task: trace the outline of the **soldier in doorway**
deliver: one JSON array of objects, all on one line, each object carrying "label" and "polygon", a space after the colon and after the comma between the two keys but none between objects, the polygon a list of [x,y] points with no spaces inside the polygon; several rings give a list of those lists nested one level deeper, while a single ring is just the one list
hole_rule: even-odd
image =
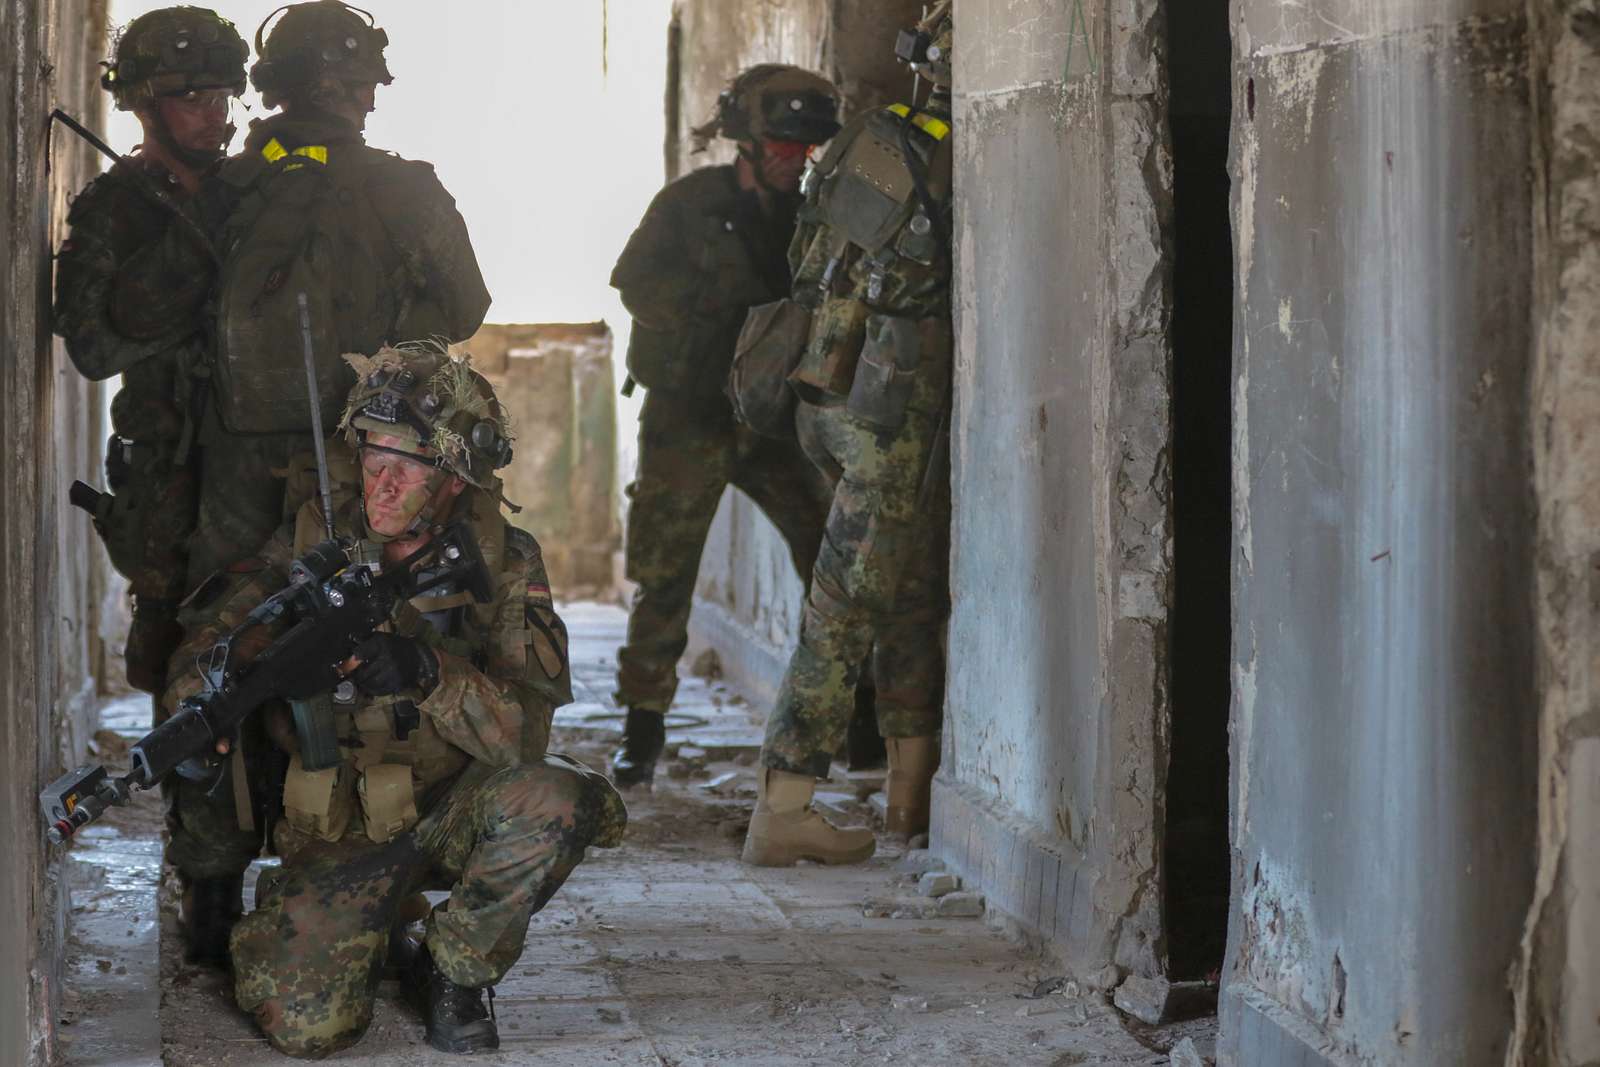
[{"label": "soldier in doorway", "polygon": [[895,105],[861,114],[845,127],[805,182],[806,201],[793,248],[795,301],[813,308],[808,342],[790,379],[800,396],[797,424],[801,443],[836,488],[802,618],[801,633],[767,725],[757,803],[742,858],[754,865],[789,865],[801,858],[837,863],[863,861],[876,847],[870,830],[835,828],[810,807],[816,778],[824,777],[847,727],[858,670],[870,649],[879,724],[889,755],[887,829],[915,834],[927,827],[931,779],[937,766],[943,685],[942,635],[948,608],[946,569],[950,502],[944,457],[951,397],[950,238],[951,127],[949,97],[952,34],[948,3],[941,3],[917,29],[902,33],[895,52],[935,85],[925,107]]},{"label": "soldier in doorway", "polygon": [[610,279],[634,319],[627,358],[630,381],[648,389],[640,416],[638,473],[629,490],[625,574],[636,584],[625,644],[619,651],[617,701],[628,709],[623,744],[612,760],[613,779],[622,786],[650,783],[665,738],[664,718],[677,689],[676,665],[686,646],[693,589],[707,534],[723,490],[731,484],[746,492],[781,531],[802,581],[808,581],[828,507],[829,489],[794,443],[762,437],[737,422],[723,390],[746,311],[789,293],[790,277],[786,253],[794,229],[798,181],[810,147],[828,140],[839,130],[837,90],[822,77],[789,65],[763,64],[741,72],[720,96],[713,119],[693,132],[701,149],[716,135],[735,141],[739,154],[732,164],[703,167],[670,183],[657,195],[622,253]]},{"label": "soldier in doorway", "polygon": [[[565,630],[554,609],[538,543],[501,517],[498,470],[512,458],[509,427],[490,383],[434,345],[417,345],[349,359],[358,374],[341,427],[358,458],[359,482],[334,497],[332,529],[353,543],[355,558],[383,572],[427,545],[446,524],[466,524],[483,559],[488,603],[457,579],[396,605],[388,620],[338,669],[344,678],[330,693],[310,694],[332,718],[332,766],[308,771],[301,755],[317,749],[283,705],[262,708],[268,734],[291,755],[284,787],[285,818],[274,831],[283,866],[261,877],[256,910],[236,924],[231,943],[236,999],[278,1051],[316,1059],[358,1042],[371,1020],[375,987],[389,956],[425,1020],[431,1046],[462,1054],[498,1048],[497,1028],[482,999],[521,956],[531,916],[545,905],[590,848],[619,844],[627,816],[620,798],[604,777],[547,750],[554,708],[572,700]],[[289,582],[289,565],[326,537],[322,500],[313,497],[201,608],[184,650],[198,655]],[[450,899],[431,909],[421,943],[391,936],[403,919],[400,905],[421,889],[447,889]],[[288,627],[278,621],[265,639]]]},{"label": "soldier in doorway", "polygon": [[101,80],[119,109],[135,113],[144,134],[140,146],[87,186],[74,200],[57,262],[55,327],[79,373],[98,381],[120,374],[123,382],[111,405],[112,434],[105,459],[107,485],[114,496],[104,499],[95,521],[114,566],[128,581],[134,604],[125,660],[129,684],[156,695],[164,691],[167,662],[181,635],[176,612],[186,590],[187,546],[196,518],[196,480],[185,438],[193,436],[193,371],[207,362],[207,337],[202,307],[214,274],[202,240],[177,217],[231,141],[230,106],[245,87],[246,45],[229,21],[202,7],[169,7],[142,14],[123,30]]}]

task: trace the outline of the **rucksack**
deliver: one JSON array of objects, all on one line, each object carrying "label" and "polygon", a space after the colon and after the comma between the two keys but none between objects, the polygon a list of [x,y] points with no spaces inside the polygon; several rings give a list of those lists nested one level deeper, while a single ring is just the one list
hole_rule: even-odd
[{"label": "rucksack", "polygon": [[223,426],[237,433],[306,432],[312,431],[299,294],[305,293],[323,433],[332,432],[355,378],[342,355],[375,352],[388,338],[401,279],[385,267],[399,262],[365,188],[368,169],[382,155],[360,145],[306,146],[289,151],[274,138],[259,152],[228,161],[219,177],[236,191],[237,200],[223,228],[217,310],[217,345],[213,364],[214,394]]}]

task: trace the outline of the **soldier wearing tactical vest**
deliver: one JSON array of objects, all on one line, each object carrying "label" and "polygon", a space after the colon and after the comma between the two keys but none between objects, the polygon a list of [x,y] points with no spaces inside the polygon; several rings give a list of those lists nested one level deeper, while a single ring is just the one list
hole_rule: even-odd
[{"label": "soldier wearing tactical vest", "polygon": [[829,140],[838,129],[838,93],[827,80],[796,67],[768,63],[743,71],[720,96],[714,118],[694,131],[700,149],[718,135],[738,143],[735,163],[701,168],[670,183],[656,196],[627,244],[610,278],[634,320],[626,359],[631,381],[648,389],[640,415],[638,469],[628,496],[626,576],[636,584],[625,644],[618,653],[617,701],[628,708],[623,745],[611,760],[614,781],[625,786],[649,783],[664,742],[664,717],[677,688],[676,666],[686,646],[693,589],[708,531],[725,488],[737,485],[759,506],[784,536],[800,578],[808,581],[828,504],[828,489],[793,442],[764,438],[736,422],[723,388],[746,311],[788,293],[790,279],[786,253],[794,228],[798,180],[810,146]]},{"label": "soldier wearing tactical vest", "polygon": [[767,724],[757,802],[742,857],[754,865],[789,865],[802,858],[832,863],[861,862],[874,852],[871,830],[835,828],[810,807],[816,778],[826,776],[851,714],[857,672],[870,649],[879,727],[889,751],[887,830],[911,836],[927,828],[931,780],[937,766],[943,690],[943,625],[948,614],[947,547],[950,507],[944,457],[951,393],[950,267],[950,4],[941,3],[916,30],[902,33],[895,51],[935,84],[926,107],[893,106],[861,114],[843,129],[805,182],[806,201],[793,248],[795,301],[812,309],[809,338],[789,379],[800,398],[796,421],[801,444],[836,488],[802,617],[801,633]]},{"label": "soldier wearing tactical vest", "polygon": [[202,306],[214,273],[203,244],[175,217],[180,205],[189,201],[207,169],[221,159],[233,134],[229,106],[245,87],[246,45],[230,22],[206,8],[171,6],[135,18],[121,34],[101,80],[120,110],[134,112],[144,133],[139,146],[76,196],[68,218],[69,233],[58,254],[54,327],[79,373],[97,382],[121,374],[122,384],[111,405],[112,434],[105,459],[107,484],[114,496],[103,499],[95,521],[115,568],[129,581],[134,613],[125,654],[126,676],[133,687],[158,695],[165,689],[166,662],[181,637],[176,611],[186,588],[187,546],[196,518],[196,482],[187,448],[180,448],[193,411],[193,369],[206,363],[208,348]]},{"label": "soldier wearing tactical vest", "polygon": [[[154,10],[134,20],[122,33],[102,80],[120,109],[134,112],[145,134],[139,148],[89,185],[72,204],[69,235],[58,255],[55,324],[78,371],[97,381],[121,373],[123,385],[111,403],[113,433],[106,457],[107,484],[115,496],[103,497],[95,519],[113,564],[128,580],[135,607],[125,657],[130,684],[158,695],[166,689],[169,660],[182,635],[177,609],[187,589],[188,544],[197,522],[198,490],[192,443],[198,395],[195,376],[210,362],[211,347],[202,306],[215,276],[213,262],[194,226],[181,224],[176,212],[193,210],[203,178],[231,141],[230,104],[244,90],[247,48],[231,23],[206,8],[176,7]],[[183,885],[181,924],[191,960],[221,961],[229,926],[240,910],[240,878],[261,844],[258,832],[239,829],[233,797],[217,798],[173,778],[162,785],[169,836],[166,855]],[[154,719],[163,722],[168,711],[157,702]]]},{"label": "soldier wearing tactical vest", "polygon": [[[334,531],[355,541],[356,556],[382,571],[424,546],[447,523],[467,522],[486,564],[493,596],[487,604],[451,582],[396,607],[389,621],[339,668],[346,681],[317,699],[331,719],[338,750],[327,770],[305,770],[303,737],[285,707],[263,709],[268,731],[291,755],[276,841],[284,866],[262,877],[255,911],[237,923],[231,944],[236,998],[279,1052],[317,1058],[358,1042],[372,1018],[374,987],[389,955],[426,1022],[428,1042],[444,1052],[474,1052],[498,1047],[498,1031],[482,997],[520,957],[531,916],[551,898],[591,846],[618,845],[627,818],[621,800],[604,777],[547,750],[554,708],[572,700],[566,637],[534,538],[501,518],[499,469],[512,457],[509,429],[491,386],[466,364],[429,345],[349,357],[358,377],[341,425],[358,458],[361,482],[333,499]],[[207,606],[184,651],[196,655],[288,582],[290,563],[326,536],[322,501],[313,498]],[[421,944],[390,937],[403,918],[399,906],[421,889],[448,889],[450,899],[431,910]]]},{"label": "soldier wearing tactical vest", "polygon": [[283,520],[284,470],[291,456],[311,446],[298,295],[305,293],[323,417],[331,420],[351,383],[341,353],[374,353],[383,344],[414,337],[465,340],[480,326],[490,301],[463,221],[431,166],[367,146],[361,134],[378,86],[393,82],[384,57],[387,35],[360,12],[338,0],[315,0],[278,9],[256,31],[257,60],[249,74],[265,105],[281,112],[252,122],[242,153],[224,162],[207,188],[204,209],[223,257],[215,311],[217,349],[212,368],[212,401],[203,428],[200,515],[189,571],[191,586],[255,550]]}]

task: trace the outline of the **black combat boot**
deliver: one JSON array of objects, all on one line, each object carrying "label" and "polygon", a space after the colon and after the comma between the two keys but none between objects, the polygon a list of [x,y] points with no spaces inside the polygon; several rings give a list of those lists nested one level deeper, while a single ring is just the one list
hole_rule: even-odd
[{"label": "black combat boot", "polygon": [[183,893],[181,905],[180,927],[185,943],[185,957],[188,962],[225,966],[229,958],[229,938],[232,928],[242,914],[242,873],[234,876],[190,880]]},{"label": "black combat boot", "polygon": [[[469,1053],[494,1050],[499,1048],[498,1030],[491,1009],[484,1008],[483,990],[459,985],[450,980],[437,966],[427,946],[423,943],[412,957],[407,992],[425,1021],[427,1043],[438,1050],[451,1053]],[[491,1006],[494,993],[490,989]]]},{"label": "black combat boot", "polygon": [[656,764],[665,743],[664,713],[634,708],[628,708],[622,746],[612,755],[611,764],[612,779],[618,787],[626,788],[652,783]]}]

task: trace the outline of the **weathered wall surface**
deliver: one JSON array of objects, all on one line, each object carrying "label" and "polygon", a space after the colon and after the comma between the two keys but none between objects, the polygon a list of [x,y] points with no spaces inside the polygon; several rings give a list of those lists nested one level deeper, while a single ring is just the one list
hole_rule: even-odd
[{"label": "weathered wall surface", "polygon": [[[704,153],[694,154],[687,132],[710,117],[719,92],[740,69],[762,62],[787,62],[817,70],[838,83],[845,96],[847,113],[905,95],[910,89],[910,75],[892,58],[896,29],[914,22],[919,6],[906,0],[893,0],[867,5],[838,0],[777,0],[757,5],[735,0],[682,0],[675,9],[676,83],[669,87],[669,129],[680,133],[667,147],[669,176],[734,158],[732,143],[718,140]],[[759,701],[770,701],[797,636],[802,589],[777,531],[744,495],[734,491],[724,497],[706,544],[691,624],[691,658],[700,648],[715,647],[725,670]]]},{"label": "weathered wall surface", "polygon": [[81,754],[87,710],[92,707],[93,534],[81,513],[68,511],[65,489],[73,477],[87,477],[98,461],[97,393],[78,377],[49,333],[50,255],[62,232],[67,193],[80,187],[94,170],[92,153],[65,133],[57,133],[50,172],[46,173],[46,117],[56,105],[99,125],[102,106],[93,64],[104,53],[106,16],[101,0],[5,0],[0,3],[0,206],[5,236],[0,242],[0,365],[5,463],[0,468],[0,583],[7,605],[0,633],[0,748],[10,760],[0,793],[0,916],[0,1063],[42,1065],[51,1058],[61,965],[55,953],[63,940],[64,897],[43,840],[36,804],[41,784]]},{"label": "weathered wall surface", "polygon": [[932,846],[982,887],[990,902],[1053,942],[1079,974],[1110,985],[1120,973],[1159,971],[1158,804],[1167,709],[1165,639],[1170,580],[1167,321],[1170,259],[1162,241],[1172,194],[1165,128],[1160,8],[1144,0],[1055,3],[975,0],[956,7],[957,362],[950,658],[943,763],[936,785]]},{"label": "weathered wall surface", "polygon": [[604,597],[612,589],[613,557],[621,546],[615,494],[617,437],[611,330],[604,322],[577,324],[487,324],[459,348],[472,353],[474,366],[490,380],[510,416],[516,435],[514,461],[501,472],[507,499],[523,508],[510,519],[538,538],[556,597]]},{"label": "weathered wall surface", "polygon": [[1534,336],[1532,445],[1538,510],[1536,634],[1540,690],[1538,875],[1516,975],[1516,1031],[1507,1063],[1565,1067],[1600,1062],[1600,830],[1600,723],[1595,714],[1598,684],[1594,651],[1600,646],[1600,468],[1600,253],[1600,7],[1592,2],[1530,2],[1534,149],[1533,248]]},{"label": "weathered wall surface", "polygon": [[1377,5],[1358,0],[1236,2],[1233,158],[1236,270],[1234,457],[1233,897],[1223,997],[1223,1064],[1499,1064],[1513,1015],[1506,984],[1532,885],[1535,799],[1528,386],[1530,287],[1529,152],[1525,22],[1520,0],[1434,0]]}]

